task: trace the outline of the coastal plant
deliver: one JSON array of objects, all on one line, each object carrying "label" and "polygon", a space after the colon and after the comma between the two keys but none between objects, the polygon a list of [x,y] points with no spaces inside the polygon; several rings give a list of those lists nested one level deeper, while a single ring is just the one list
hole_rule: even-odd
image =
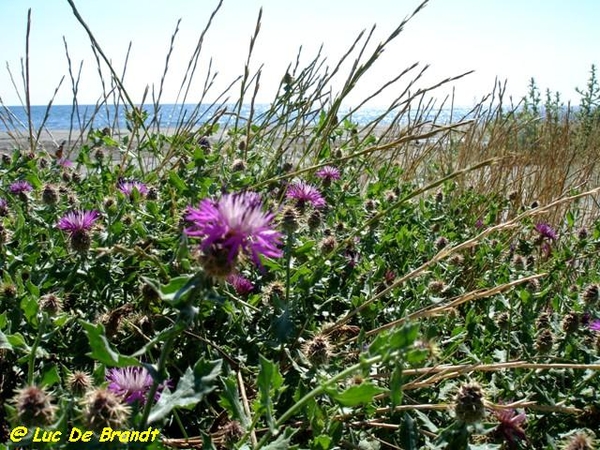
[{"label": "coastal plant", "polygon": [[[369,53],[374,31],[361,33],[331,70],[320,53],[304,67],[292,62],[273,101],[259,114],[255,102],[261,74],[249,70],[261,23],[260,11],[241,76],[230,85],[238,100],[227,104],[228,90],[203,114],[199,104],[168,133],[160,128],[162,80],[149,105],[133,103],[124,82],[72,1],[68,1],[91,40],[101,74],[108,72],[97,111],[116,98],[127,122],[102,129],[87,121],[83,141],[59,154],[52,146],[32,153],[29,140],[2,159],[0,185],[0,435],[7,446],[39,448],[82,447],[83,432],[90,432],[90,447],[115,448],[554,448],[560,445],[594,445],[600,405],[597,398],[600,304],[597,249],[600,241],[600,223],[589,210],[599,193],[591,173],[596,159],[586,150],[577,161],[569,116],[536,116],[536,139],[520,139],[533,121],[504,104],[502,86],[464,118],[448,123],[436,123],[442,112],[426,97],[459,76],[417,89],[424,69],[415,64],[372,91],[375,97],[397,82],[407,86],[384,111],[366,124],[353,119],[360,107],[344,112],[342,103],[426,1]],[[205,37],[221,2],[208,19],[181,84],[180,96],[185,104]],[[336,76],[342,79],[341,92],[331,95],[329,85]],[[210,64],[202,98],[208,98],[213,72]],[[28,427],[25,435],[10,434],[20,426]],[[76,98],[76,77],[70,74]]]}]

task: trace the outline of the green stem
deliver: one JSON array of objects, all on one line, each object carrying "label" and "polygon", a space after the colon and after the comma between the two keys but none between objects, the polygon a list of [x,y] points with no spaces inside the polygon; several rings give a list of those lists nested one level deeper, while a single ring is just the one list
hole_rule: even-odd
[{"label": "green stem", "polygon": [[36,353],[46,326],[47,318],[47,314],[43,314],[39,327],[37,335],[31,348],[29,357],[28,366],[28,378],[27,376],[28,385],[33,385],[34,375],[34,368]]},{"label": "green stem", "polygon": [[[192,312],[191,305],[194,304],[199,293],[203,286],[201,282],[201,274],[197,274],[191,282],[194,286],[185,303],[179,306],[179,314],[176,321],[166,335],[166,339],[157,364],[157,371],[159,375],[160,381],[166,379],[166,364],[176,339],[188,326],[191,323],[194,312]],[[154,402],[154,398],[160,384],[159,379],[153,379],[153,383],[147,395],[141,421],[141,430],[146,427],[152,406]]]},{"label": "green stem", "polygon": [[[384,358],[381,354],[361,361],[358,363],[344,370],[320,385],[308,393],[298,401],[291,406],[275,423],[275,428],[279,428],[310,401],[313,398],[324,393],[330,386],[347,377],[356,371],[366,366],[370,366],[379,362]],[[258,450],[266,444],[268,439],[272,436],[272,432],[269,430],[264,435],[254,450]],[[394,352],[390,355],[386,355],[389,359],[398,356],[401,352]]]},{"label": "green stem", "polygon": [[[169,335],[166,340],[160,355],[157,368],[157,371],[161,378],[165,378],[165,372],[167,360],[177,336],[185,329],[185,325],[179,319],[173,326]],[[158,379],[154,379],[153,383],[147,396],[143,412],[140,429],[145,429],[146,427],[148,418],[150,414],[151,408],[154,402],[154,398],[160,384]]]}]

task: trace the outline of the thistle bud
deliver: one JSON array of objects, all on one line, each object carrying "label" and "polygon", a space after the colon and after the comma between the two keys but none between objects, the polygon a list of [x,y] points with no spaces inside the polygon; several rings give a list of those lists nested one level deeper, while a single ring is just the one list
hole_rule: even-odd
[{"label": "thistle bud", "polygon": [[454,399],[455,403],[454,408],[457,420],[466,424],[472,424],[481,421],[485,415],[485,407],[483,401],[484,397],[484,393],[479,383],[471,383],[463,384],[459,389]]}]

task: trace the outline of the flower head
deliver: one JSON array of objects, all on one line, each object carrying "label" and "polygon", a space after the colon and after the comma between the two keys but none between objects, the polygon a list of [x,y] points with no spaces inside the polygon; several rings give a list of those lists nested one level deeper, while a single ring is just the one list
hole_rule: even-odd
[{"label": "flower head", "polygon": [[[260,254],[269,257],[282,257],[282,252],[278,247],[281,243],[281,234],[272,228],[273,214],[262,211],[262,203],[257,193],[224,194],[218,201],[206,199],[202,200],[198,208],[189,208],[186,219],[191,225],[184,230],[188,236],[203,238],[201,248],[207,257],[205,269],[213,271],[212,275],[222,275],[226,276],[232,273],[237,257],[242,253],[249,255],[257,266],[260,266]],[[218,270],[217,265],[221,265],[222,271]]]},{"label": "flower head", "polygon": [[239,274],[232,274],[227,277],[227,282],[233,286],[237,294],[244,296],[250,294],[254,290],[254,286],[252,282],[243,276]]},{"label": "flower head", "polygon": [[323,197],[317,188],[302,181],[294,183],[289,186],[286,197],[291,199],[295,199],[300,207],[304,207],[307,203],[312,205],[316,208],[324,207],[326,203]]},{"label": "flower head", "polygon": [[589,328],[593,331],[600,332],[600,320],[594,320],[589,326]]},{"label": "flower head", "polygon": [[12,183],[9,187],[9,191],[13,194],[23,194],[32,191],[33,189],[32,185],[28,182],[24,180],[20,180]]},{"label": "flower head", "polygon": [[132,180],[126,180],[120,179],[117,186],[120,191],[128,197],[132,196],[135,189],[141,196],[145,196],[148,192],[148,189],[146,185],[140,181]]},{"label": "flower head", "polygon": [[514,409],[502,409],[500,410],[494,410],[494,415],[499,422],[495,432],[507,441],[509,445],[509,448],[513,448],[517,440],[528,440],[522,426],[526,420],[526,416],[525,412],[517,414]]},{"label": "flower head", "polygon": [[89,231],[92,227],[99,216],[99,211],[90,211],[78,210],[76,211],[72,211],[64,215],[58,222],[57,227],[60,229],[69,233],[72,248],[76,251],[85,251],[89,249],[91,242]]},{"label": "flower head", "polygon": [[[153,380],[148,371],[142,367],[127,367],[125,368],[114,368],[109,370],[106,376],[107,381],[109,381],[108,390],[112,392],[119,397],[123,398],[126,403],[131,404],[136,402],[145,403],[146,397],[152,386]],[[164,385],[160,385],[155,395],[155,400],[158,400],[161,391]]]},{"label": "flower head", "polygon": [[67,212],[58,222],[57,226],[58,228],[71,234],[81,231],[89,231],[99,216],[99,212],[94,210],[90,211],[80,210]]},{"label": "flower head", "polygon": [[316,176],[322,179],[324,183],[329,184],[331,183],[331,181],[340,179],[340,171],[336,167],[330,166],[324,166],[315,173]]},{"label": "flower head", "polygon": [[28,426],[33,425],[39,426],[44,425],[48,425],[53,422],[56,410],[56,406],[51,403],[53,399],[51,395],[47,393],[41,388],[31,385],[18,390],[14,402],[16,408],[19,421],[22,425]]},{"label": "flower head", "polygon": [[485,415],[485,409],[483,401],[484,397],[484,393],[480,385],[474,382],[461,385],[455,397],[455,404],[454,409],[457,419],[461,422],[468,424],[472,424],[481,421]]},{"label": "flower head", "polygon": [[550,225],[546,223],[540,222],[535,225],[535,230],[539,233],[542,238],[544,238],[548,239],[552,241],[556,240],[558,237],[556,232]]},{"label": "flower head", "polygon": [[84,418],[87,426],[94,430],[99,430],[108,426],[116,429],[124,424],[129,417],[131,411],[128,406],[124,405],[114,393],[107,389],[94,389],[85,396],[83,412]]},{"label": "flower head", "polygon": [[0,199],[0,217],[2,217],[8,215],[8,203],[5,199],[1,198]]}]

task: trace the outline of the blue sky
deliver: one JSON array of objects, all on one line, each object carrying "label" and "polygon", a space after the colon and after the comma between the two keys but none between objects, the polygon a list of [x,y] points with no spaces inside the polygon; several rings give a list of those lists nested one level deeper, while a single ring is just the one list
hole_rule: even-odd
[{"label": "blue sky", "polygon": [[[600,64],[600,28],[596,25],[600,14],[600,0],[431,0],[424,10],[411,21],[399,38],[390,45],[369,75],[358,87],[352,100],[358,101],[415,61],[429,66],[420,88],[472,69],[476,72],[454,84],[457,105],[469,106],[493,89],[495,78],[508,81],[508,93],[517,102],[525,92],[529,78],[534,77],[542,90],[560,91],[565,99],[578,103],[574,87],[585,87],[591,64]],[[421,2],[409,0],[310,0],[298,1],[276,0],[226,0],[207,36],[190,102],[198,101],[209,60],[213,58],[213,69],[219,72],[214,92],[218,92],[242,72],[259,9],[263,7],[262,27],[256,46],[252,68],[265,64],[258,101],[269,102],[286,68],[295,59],[299,46],[303,45],[304,63],[313,58],[321,43],[332,67],[361,30],[377,24],[374,43],[382,40]],[[182,19],[163,96],[166,102],[173,101],[198,38],[217,0],[75,0],[77,7],[117,69],[122,71],[128,44],[133,42],[124,84],[135,101],[140,102],[146,86],[159,85],[171,37],[178,19]],[[6,106],[20,103],[6,70],[7,62],[21,90],[21,59],[25,54],[26,10],[32,9],[31,49],[30,54],[32,104],[45,104],[50,100],[61,77],[67,75],[55,100],[55,104],[71,104],[72,92],[63,40],[67,41],[74,71],[83,63],[78,99],[80,103],[95,103],[101,94],[98,71],[88,38],[74,16],[66,0],[0,1],[0,46],[2,53],[0,72],[0,96]],[[401,82],[396,89],[377,99],[380,105],[407,85]],[[451,91],[442,88],[434,96],[440,100]]]}]

